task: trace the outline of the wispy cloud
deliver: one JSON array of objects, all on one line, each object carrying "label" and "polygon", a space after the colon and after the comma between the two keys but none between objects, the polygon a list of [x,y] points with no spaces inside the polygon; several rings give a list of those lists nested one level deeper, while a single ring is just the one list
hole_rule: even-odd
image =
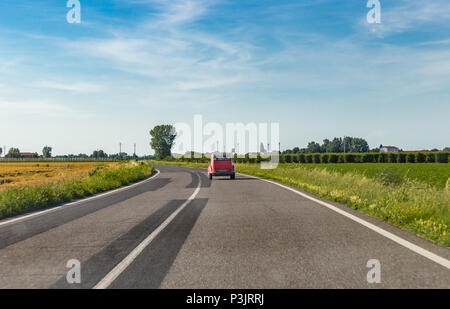
[{"label": "wispy cloud", "polygon": [[146,4],[157,11],[151,15],[157,18],[152,20],[152,21],[146,24],[147,26],[168,28],[190,23],[196,21],[207,14],[210,7],[214,5],[218,1],[206,0],[139,0],[135,3]]},{"label": "wispy cloud", "polygon": [[450,43],[450,38],[448,39],[438,40],[422,42],[416,45],[421,46],[425,46],[442,45],[449,45]]},{"label": "wispy cloud", "polygon": [[32,86],[41,88],[45,88],[66,91],[75,92],[79,93],[92,92],[97,92],[103,90],[103,87],[98,85],[86,83],[64,83],[46,80],[44,81],[35,82]]},{"label": "wispy cloud", "polygon": [[0,110],[2,110],[2,116],[6,116],[14,114],[23,115],[27,114],[36,115],[43,117],[73,118],[85,118],[90,117],[90,115],[78,110],[76,110],[68,106],[60,104],[52,103],[45,101],[35,100],[13,101],[9,101],[0,99]]}]

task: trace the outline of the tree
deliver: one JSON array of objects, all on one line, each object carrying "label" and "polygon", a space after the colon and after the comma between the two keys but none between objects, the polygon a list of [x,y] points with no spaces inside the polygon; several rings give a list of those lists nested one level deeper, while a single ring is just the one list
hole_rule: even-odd
[{"label": "tree", "polygon": [[157,160],[161,160],[168,156],[171,156],[171,150],[174,144],[174,141],[177,135],[175,129],[172,125],[157,125],[150,131],[151,139],[150,145],[155,152],[155,156]]},{"label": "tree", "polygon": [[46,146],[45,146],[42,151],[43,157],[46,158],[51,158],[52,147]]},{"label": "tree", "polygon": [[92,153],[91,157],[97,159],[106,158],[109,156],[102,150],[96,150]]},{"label": "tree", "polygon": [[328,145],[326,151],[326,152],[333,153],[337,153],[341,152],[342,143],[342,139],[341,138],[337,138],[335,137]]},{"label": "tree", "polygon": [[293,150],[294,155],[295,154],[300,152],[300,151],[299,147],[294,147]]},{"label": "tree", "polygon": [[0,157],[1,155],[3,151],[3,150],[0,146]]},{"label": "tree", "polygon": [[98,158],[107,158],[107,154],[102,150],[98,150]]},{"label": "tree", "polygon": [[327,153],[327,148],[329,147],[330,141],[328,139],[324,139],[323,142],[323,144],[321,146],[321,152],[325,153],[326,151]]},{"label": "tree", "polygon": [[307,146],[308,153],[320,153],[321,148],[319,144],[313,141],[311,142],[309,142]]},{"label": "tree", "polygon": [[351,147],[351,151],[354,152],[359,153],[368,152],[369,150],[369,146],[366,140],[362,138],[352,138]]},{"label": "tree", "polygon": [[20,158],[20,150],[17,148],[10,148],[8,152],[5,157],[8,158]]}]

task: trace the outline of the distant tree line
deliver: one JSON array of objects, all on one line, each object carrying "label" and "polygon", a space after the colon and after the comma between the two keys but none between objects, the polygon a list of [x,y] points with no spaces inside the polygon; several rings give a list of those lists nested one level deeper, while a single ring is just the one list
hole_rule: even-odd
[{"label": "distant tree line", "polygon": [[[327,139],[323,140],[322,145],[314,141],[309,142],[306,148],[294,147],[292,150],[290,149],[283,151],[283,154],[287,154],[308,153],[350,153],[361,153],[370,151],[369,146],[366,140],[362,138],[352,137],[347,136],[343,138],[338,138],[336,137],[331,140]],[[372,151],[376,151],[375,149]]]},{"label": "distant tree line", "polygon": [[[47,159],[51,158],[60,159],[95,159],[99,160],[106,159],[114,160],[135,159],[138,157],[134,155],[129,155],[125,152],[118,153],[109,155],[102,150],[96,150],[90,155],[85,154],[81,153],[77,155],[73,154],[52,156],[52,147],[48,146],[44,146],[42,150],[42,156],[35,152],[31,154],[31,158],[43,158]],[[11,147],[5,155],[5,158],[16,159],[23,158],[23,155],[18,148]],[[0,148],[0,155],[2,152],[2,148]]]}]

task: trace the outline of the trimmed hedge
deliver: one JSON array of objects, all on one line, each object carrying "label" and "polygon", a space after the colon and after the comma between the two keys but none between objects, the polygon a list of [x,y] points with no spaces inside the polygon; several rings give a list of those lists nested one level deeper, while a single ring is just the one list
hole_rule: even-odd
[{"label": "trimmed hedge", "polygon": [[370,163],[374,162],[374,158],[373,153],[364,153],[362,156],[362,162],[365,163]]},{"label": "trimmed hedge", "polygon": [[316,163],[321,163],[321,155],[319,154],[314,154],[313,157],[313,162]]},{"label": "trimmed hedge", "polygon": [[306,163],[305,154],[300,154],[299,157],[299,163]]},{"label": "trimmed hedge", "polygon": [[426,161],[426,157],[424,153],[421,153],[419,152],[415,154],[415,159],[417,163],[425,163]]},{"label": "trimmed hedge", "polygon": [[380,153],[378,158],[378,162],[381,163],[387,163],[388,161],[388,153]]},{"label": "trimmed hedge", "polygon": [[347,163],[355,163],[355,155],[353,154],[344,154],[344,162]]},{"label": "trimmed hedge", "polygon": [[435,153],[426,153],[426,162],[428,163],[432,163],[436,162],[435,157],[436,157]]},{"label": "trimmed hedge", "polygon": [[415,154],[413,153],[408,153],[406,156],[406,162],[409,163],[413,163],[417,162],[415,160]]},{"label": "trimmed hedge", "polygon": [[401,163],[406,163],[406,154],[404,153],[399,153],[398,156],[398,161],[396,162]]},{"label": "trimmed hedge", "polygon": [[[450,152],[444,152],[413,152],[391,153],[322,153],[302,154],[286,154],[280,155],[279,160],[280,163],[432,163],[436,162],[443,163],[448,163]],[[259,163],[263,161],[269,161],[270,159],[257,154],[256,158],[250,158],[249,154],[247,154],[243,157],[234,155],[234,161],[238,163]],[[209,159],[203,156],[202,158],[187,158],[183,157],[175,159],[174,161],[204,163],[208,163]]]},{"label": "trimmed hedge", "polygon": [[441,163],[447,163],[449,162],[448,158],[449,154],[448,152],[438,152],[440,153],[436,153],[436,162]]},{"label": "trimmed hedge", "polygon": [[398,153],[389,153],[388,158],[388,162],[391,163],[397,163],[398,161]]},{"label": "trimmed hedge", "polygon": [[330,154],[329,159],[329,163],[337,163],[338,161],[338,155],[334,154]]}]

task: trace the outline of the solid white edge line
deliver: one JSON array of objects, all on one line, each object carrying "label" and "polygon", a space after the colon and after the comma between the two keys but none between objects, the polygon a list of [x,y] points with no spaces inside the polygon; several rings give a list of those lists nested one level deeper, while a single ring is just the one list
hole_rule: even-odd
[{"label": "solid white edge line", "polygon": [[148,178],[133,184],[102,193],[86,198],[72,202],[67,203],[62,205],[53,207],[45,210],[34,212],[30,214],[26,215],[0,222],[0,226],[9,224],[27,219],[33,217],[56,211],[68,206],[74,205],[102,197],[115,193],[122,191],[127,190],[134,187],[151,180],[160,174],[159,170],[155,169],[156,174]]},{"label": "solid white edge line", "polygon": [[341,209],[328,203],[308,195],[295,189],[285,185],[266,179],[251,175],[237,173],[243,175],[263,181],[276,185],[293,192],[299,195],[317,203],[330,209],[358,223],[399,244],[428,259],[449,269],[450,269],[450,261],[445,258],[438,255],[429,251],[406,240],[375,225],[364,220]]},{"label": "solid white edge line", "polygon": [[201,186],[201,177],[197,174],[199,179],[199,183],[197,187],[190,197],[175,211],[160,225],[148,236],[126,257],[118,264],[98,283],[92,289],[104,289],[108,288],[115,279],[135,260],[138,256],[158,235],[162,230],[168,226],[171,222],[191,201],[195,199],[200,190]]}]

